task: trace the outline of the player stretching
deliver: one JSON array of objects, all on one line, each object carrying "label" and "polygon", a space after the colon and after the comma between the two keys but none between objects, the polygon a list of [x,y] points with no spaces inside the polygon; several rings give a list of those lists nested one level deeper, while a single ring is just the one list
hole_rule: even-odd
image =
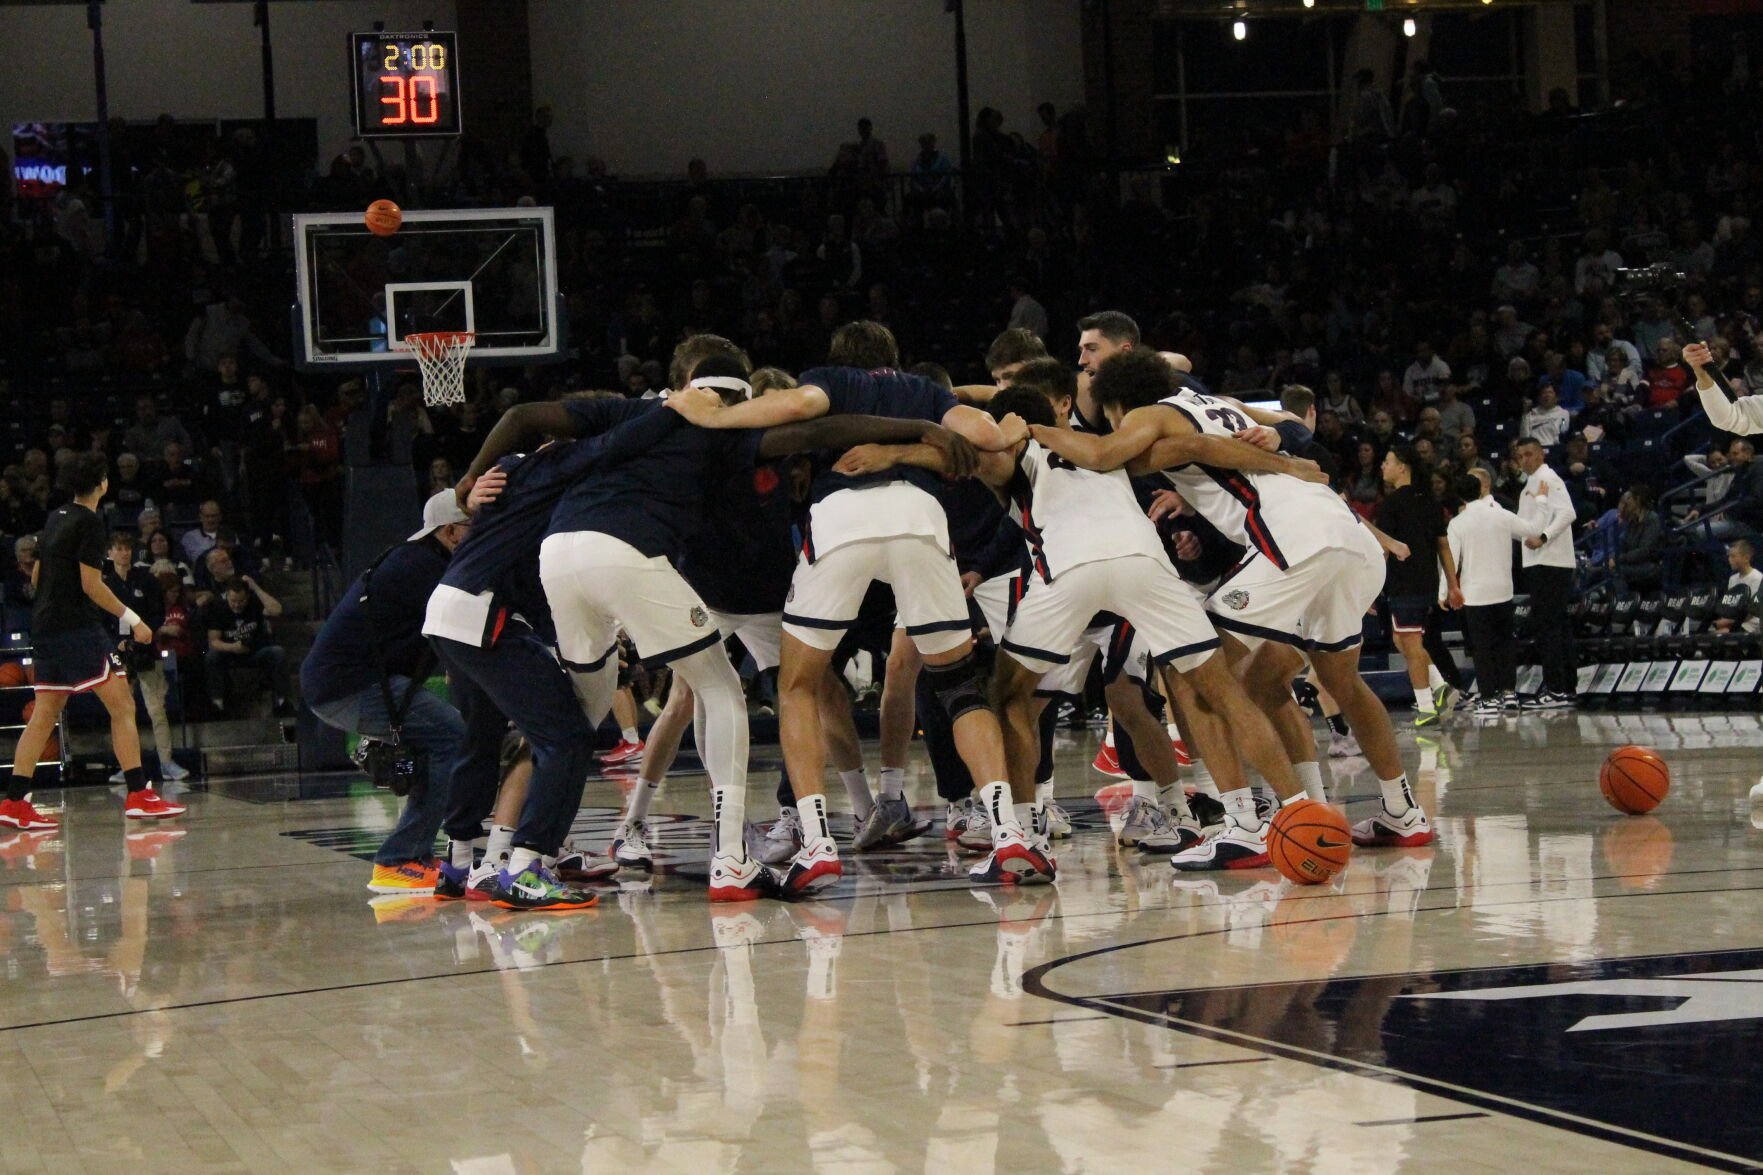
[{"label": "player stretching", "polygon": [[[892,584],[903,624],[924,659],[926,676],[951,718],[956,742],[994,822],[993,850],[977,873],[988,878],[1046,882],[1054,876],[1053,861],[1034,846],[1016,816],[999,724],[979,685],[967,604],[949,542],[947,518],[935,495],[935,474],[903,466],[873,476],[852,477],[817,469],[804,545],[786,605],[779,685],[781,736],[788,774],[796,791],[804,841],[785,880],[786,892],[796,894],[830,886],[843,870],[827,825],[823,781],[825,745],[818,719],[819,686],[841,637],[856,618],[863,597],[873,579]],[[996,422],[928,379],[899,372],[898,346],[886,326],[861,320],[838,329],[831,342],[828,366],[803,372],[800,386],[727,408],[711,393],[687,393],[668,402],[695,422],[718,429],[765,427],[824,416],[862,413],[939,423],[984,449],[1002,447]],[[1032,800],[1032,779],[1021,801]]]},{"label": "player stretching", "polygon": [[122,619],[138,643],[150,644],[153,632],[104,583],[102,570],[106,557],[106,527],[95,511],[109,487],[104,455],[83,452],[61,467],[56,486],[74,499],[51,514],[41,536],[38,562],[33,569],[35,596],[31,628],[36,705],[17,743],[5,800],[0,803],[0,826],[29,830],[54,829],[58,822],[38,812],[27,799],[40,757],[71,694],[95,692],[109,714],[113,750],[127,782],[124,816],[134,820],[180,816],[186,809],[163,799],[147,783],[143,772],[133,693],[123,673],[104,616]]}]

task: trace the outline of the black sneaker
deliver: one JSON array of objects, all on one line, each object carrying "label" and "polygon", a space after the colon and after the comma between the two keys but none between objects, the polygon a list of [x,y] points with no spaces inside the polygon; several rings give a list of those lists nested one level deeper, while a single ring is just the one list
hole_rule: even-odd
[{"label": "black sneaker", "polygon": [[1203,792],[1196,792],[1188,797],[1190,809],[1203,828],[1219,824],[1224,820],[1225,812],[1222,802]]}]

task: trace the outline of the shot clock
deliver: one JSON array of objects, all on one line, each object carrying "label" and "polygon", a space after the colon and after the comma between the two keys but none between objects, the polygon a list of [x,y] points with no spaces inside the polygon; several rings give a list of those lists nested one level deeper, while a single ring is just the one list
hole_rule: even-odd
[{"label": "shot clock", "polygon": [[351,33],[350,42],[356,133],[363,138],[379,138],[456,136],[461,132],[456,36],[455,32],[406,32]]}]

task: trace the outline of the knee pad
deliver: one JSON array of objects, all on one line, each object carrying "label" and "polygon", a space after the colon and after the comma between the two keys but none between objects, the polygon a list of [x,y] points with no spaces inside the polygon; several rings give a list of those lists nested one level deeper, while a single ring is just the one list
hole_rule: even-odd
[{"label": "knee pad", "polygon": [[930,688],[947,713],[951,724],[971,711],[990,709],[980,678],[979,668],[972,652],[959,660],[944,666],[925,666],[923,671],[929,681]]},{"label": "knee pad", "polygon": [[504,776],[518,764],[530,758],[531,754],[530,746],[518,730],[511,727],[506,733],[502,742],[499,758],[500,771]]}]

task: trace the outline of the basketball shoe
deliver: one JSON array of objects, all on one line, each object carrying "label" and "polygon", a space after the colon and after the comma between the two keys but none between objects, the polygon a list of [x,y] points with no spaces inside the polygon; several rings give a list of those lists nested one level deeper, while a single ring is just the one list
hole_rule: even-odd
[{"label": "basketball shoe", "polygon": [[125,801],[124,816],[130,819],[165,819],[172,818],[185,814],[187,807],[167,801],[151,788],[143,788],[129,793]]},{"label": "basketball shoe", "polygon": [[58,827],[58,822],[35,809],[28,799],[0,801],[0,826],[29,831],[54,829]]},{"label": "basketball shoe", "polygon": [[489,887],[506,858],[495,861],[486,860],[468,870],[456,867],[444,862],[440,865],[433,895],[436,900],[447,901],[488,902],[490,897]]},{"label": "basketball shoe", "polygon": [[498,871],[491,883],[490,903],[504,909],[531,911],[562,912],[591,908],[599,901],[595,895],[571,890],[563,886],[552,871],[535,861],[516,874],[506,867]]},{"label": "basketball shoe", "polygon": [[566,841],[553,867],[559,878],[565,881],[596,881],[609,879],[619,873],[620,865],[617,861],[577,846],[571,841]]},{"label": "basketball shoe", "polygon": [[992,823],[982,804],[969,800],[970,807],[966,824],[956,839],[957,847],[961,850],[969,852],[989,852],[993,844]]},{"label": "basketball shoe", "polygon": [[1094,770],[1109,777],[1123,779],[1127,776],[1120,766],[1117,748],[1111,743],[1105,741],[1098,751],[1091,765]]},{"label": "basketball shoe", "polygon": [[599,761],[602,767],[626,765],[640,759],[645,749],[645,743],[640,740],[633,742],[621,739],[615,747],[600,756]]},{"label": "basketball shoe", "polygon": [[802,846],[802,829],[797,811],[793,808],[780,808],[778,819],[772,823],[760,841],[754,854],[763,864],[775,866],[786,864]]},{"label": "basketball shoe", "polygon": [[780,895],[780,885],[774,874],[763,864],[749,857],[736,858],[733,854],[720,853],[711,858],[709,879],[709,901],[714,902],[746,902]]},{"label": "basketball shoe", "polygon": [[615,832],[611,847],[613,861],[622,866],[647,869],[653,868],[653,856],[647,840],[648,830],[645,822],[640,819],[622,822]]},{"label": "basketball shoe", "polygon": [[804,844],[791,860],[782,884],[783,896],[793,898],[812,895],[837,884],[842,874],[842,866],[835,843],[829,838]]},{"label": "basketball shoe", "polygon": [[1331,758],[1349,758],[1362,756],[1362,750],[1355,736],[1350,733],[1342,734],[1331,732],[1328,754]]},{"label": "basketball shoe", "polygon": [[969,877],[976,882],[1009,885],[1048,884],[1056,880],[1056,862],[1030,838],[1017,831],[1005,831],[998,839],[992,850],[984,859],[969,870]]},{"label": "basketball shoe", "polygon": [[928,823],[922,824],[916,820],[911,808],[903,797],[893,798],[879,796],[858,830],[852,844],[853,851],[860,852],[892,847],[915,838],[928,829]]},{"label": "basketball shoe", "polygon": [[970,796],[958,802],[952,801],[946,803],[945,812],[945,838],[951,840],[958,839],[966,830],[970,822],[974,807],[973,798]]},{"label": "basketball shoe", "polygon": [[1135,847],[1146,853],[1161,855],[1177,853],[1196,845],[1202,839],[1196,822],[1186,829],[1181,828],[1159,804],[1147,798],[1136,796],[1129,801],[1117,838],[1118,844],[1129,849]]},{"label": "basketball shoe", "polygon": [[438,865],[425,861],[413,860],[394,865],[375,864],[367,889],[378,894],[421,893],[431,893],[435,890],[440,874]]},{"label": "basketball shoe", "polygon": [[1215,833],[1211,832],[1197,845],[1171,857],[1171,864],[1175,869],[1185,871],[1203,871],[1258,868],[1271,864],[1266,850],[1265,824],[1253,830],[1246,829],[1227,818]]},{"label": "basketball shoe", "polygon": [[1418,805],[1412,806],[1400,816],[1393,815],[1380,806],[1379,813],[1352,826],[1352,838],[1355,845],[1363,847],[1419,847],[1433,843],[1435,836],[1425,813]]},{"label": "basketball shoe", "polygon": [[1051,839],[1067,839],[1073,835],[1073,827],[1070,815],[1065,809],[1054,801],[1048,800],[1043,809],[1044,834]]}]

